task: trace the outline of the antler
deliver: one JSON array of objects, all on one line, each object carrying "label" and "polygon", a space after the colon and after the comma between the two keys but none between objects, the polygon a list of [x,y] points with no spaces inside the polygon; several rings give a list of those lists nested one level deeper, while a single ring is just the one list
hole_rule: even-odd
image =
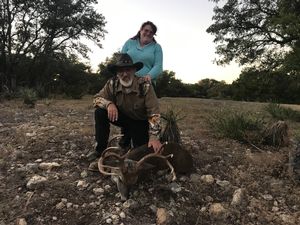
[{"label": "antler", "polygon": [[98,167],[100,172],[105,175],[118,175],[115,173],[110,173],[105,171],[104,168],[108,168],[114,170],[120,170],[120,167],[116,167],[105,165],[103,164],[105,159],[112,156],[117,158],[121,161],[125,161],[124,160],[128,155],[131,151],[133,149],[128,150],[128,152],[122,156],[114,152],[110,152],[113,150],[123,150],[119,147],[115,147],[113,146],[105,149],[102,153],[100,158],[98,162]]},{"label": "antler", "polygon": [[172,181],[175,181],[177,178],[175,173],[174,168],[168,160],[167,158],[171,157],[172,159],[173,155],[174,154],[170,154],[165,156],[161,155],[158,153],[151,153],[145,156],[137,162],[137,167],[139,168],[147,159],[152,158],[160,158],[164,160],[165,160],[165,161],[170,169],[171,169],[171,172],[170,172],[172,175],[173,176]]},{"label": "antler", "polygon": [[113,156],[121,160],[124,160],[124,158],[118,154],[114,152],[110,152],[110,151],[115,150],[120,150],[120,148],[118,147],[107,147],[102,153],[100,158],[98,162],[98,168],[100,172],[101,173],[105,175],[119,175],[116,173],[109,172],[111,173],[105,171],[104,168],[109,168],[114,170],[118,170],[120,169],[119,167],[115,167],[106,165],[103,164],[105,159],[111,156]]},{"label": "antler", "polygon": [[120,134],[116,135],[110,139],[107,146],[111,146],[114,140],[124,136],[123,134]]}]

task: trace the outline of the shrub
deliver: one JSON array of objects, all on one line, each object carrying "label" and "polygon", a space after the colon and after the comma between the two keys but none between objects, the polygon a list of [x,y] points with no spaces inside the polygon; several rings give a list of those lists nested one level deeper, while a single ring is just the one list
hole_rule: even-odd
[{"label": "shrub", "polygon": [[31,108],[34,108],[37,100],[37,93],[34,89],[28,88],[23,88],[18,92],[20,92],[20,96],[23,100],[23,103]]},{"label": "shrub", "polygon": [[212,129],[220,136],[229,138],[244,142],[252,142],[254,143],[261,142],[262,132],[263,132],[264,122],[262,118],[257,118],[247,112],[238,112],[230,110],[221,110],[212,114],[208,120],[208,122]]},{"label": "shrub", "polygon": [[287,107],[283,107],[279,104],[273,103],[269,103],[265,108],[266,111],[271,114],[272,117],[276,119],[283,120],[290,120],[300,122],[300,112]]}]

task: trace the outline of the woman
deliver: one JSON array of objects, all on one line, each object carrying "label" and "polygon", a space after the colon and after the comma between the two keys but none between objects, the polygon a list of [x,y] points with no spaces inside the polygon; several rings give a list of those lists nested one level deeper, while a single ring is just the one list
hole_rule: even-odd
[{"label": "woman", "polygon": [[144,67],[140,70],[135,73],[138,76],[144,77],[146,81],[150,81],[151,83],[155,85],[157,77],[162,73],[162,69],[163,55],[161,46],[155,41],[154,35],[156,34],[157,28],[152,22],[148,21],[143,23],[140,29],[136,35],[125,42],[124,46],[122,48],[121,53],[125,53],[129,54],[132,59],[134,63],[138,61],[143,63]]}]

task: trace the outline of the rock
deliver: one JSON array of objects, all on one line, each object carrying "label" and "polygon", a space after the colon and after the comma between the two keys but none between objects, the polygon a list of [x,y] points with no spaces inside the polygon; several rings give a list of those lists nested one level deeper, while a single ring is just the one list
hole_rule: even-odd
[{"label": "rock", "polygon": [[157,209],[156,218],[156,224],[159,225],[166,225],[171,224],[171,216],[165,208],[159,208]]},{"label": "rock", "polygon": [[84,188],[88,187],[89,184],[85,181],[83,180],[79,180],[77,183],[77,187],[80,189],[86,189]]},{"label": "rock", "polygon": [[245,194],[245,191],[243,189],[239,188],[240,189],[236,189],[234,192],[233,197],[231,203],[232,206],[237,206],[241,204]]},{"label": "rock", "polygon": [[190,180],[192,183],[196,183],[200,182],[201,178],[202,177],[198,174],[194,173],[190,175]]},{"label": "rock", "polygon": [[182,187],[175,182],[173,182],[168,185],[172,192],[177,193],[181,191],[182,189]]},{"label": "rock", "polygon": [[273,200],[273,196],[269,194],[266,194],[262,195],[262,198],[268,201],[269,201]]},{"label": "rock", "polygon": [[214,203],[210,206],[209,211],[210,216],[212,216],[212,217],[220,219],[220,218],[224,218],[226,211],[226,210],[221,203]]},{"label": "rock", "polygon": [[81,176],[82,178],[86,178],[88,176],[88,172],[85,170],[81,172]]},{"label": "rock", "polygon": [[61,209],[65,207],[65,204],[62,202],[58,202],[60,203],[56,204],[56,209]]},{"label": "rock", "polygon": [[123,203],[123,207],[125,208],[129,208],[134,209],[139,207],[138,203],[135,201],[131,199],[129,199]]},{"label": "rock", "polygon": [[294,217],[290,215],[284,214],[282,214],[279,216],[282,221],[287,224],[295,224],[295,222],[296,222]]},{"label": "rock", "polygon": [[212,175],[203,175],[200,177],[201,181],[202,181],[207,184],[211,184],[214,183],[214,179]]},{"label": "rock", "polygon": [[40,184],[41,184],[47,181],[47,178],[39,175],[35,175],[31,178],[30,179],[26,185],[27,188],[32,189],[33,189]]},{"label": "rock", "polygon": [[50,170],[54,168],[60,167],[61,165],[55,162],[45,163],[47,162],[43,162],[39,164],[39,168],[43,170]]},{"label": "rock", "polygon": [[102,188],[94,188],[93,190],[94,194],[99,195],[103,194],[104,193],[104,189]]},{"label": "rock", "polygon": [[25,219],[26,218],[18,218],[16,224],[19,225],[27,225],[27,223]]},{"label": "rock", "polygon": [[120,212],[119,216],[121,216],[119,217],[123,219],[126,218],[126,214],[124,212]]},{"label": "rock", "polygon": [[220,186],[224,188],[230,186],[230,182],[225,180],[217,180],[216,183]]}]

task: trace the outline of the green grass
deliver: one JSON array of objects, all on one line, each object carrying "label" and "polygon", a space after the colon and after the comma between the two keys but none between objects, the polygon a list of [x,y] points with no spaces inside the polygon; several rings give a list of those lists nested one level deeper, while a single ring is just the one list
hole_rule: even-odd
[{"label": "green grass", "polygon": [[265,110],[275,119],[282,120],[289,120],[293,121],[300,122],[300,112],[292,109],[288,107],[284,107],[279,104],[273,103],[271,103],[265,106]]},{"label": "green grass", "polygon": [[239,112],[231,110],[226,109],[224,110],[220,110],[213,113],[209,118],[208,122],[213,131],[215,131],[219,136],[224,137],[230,138],[236,140],[244,142],[257,142],[261,140],[261,134],[263,130],[265,121],[261,118],[260,118],[249,112]]}]

